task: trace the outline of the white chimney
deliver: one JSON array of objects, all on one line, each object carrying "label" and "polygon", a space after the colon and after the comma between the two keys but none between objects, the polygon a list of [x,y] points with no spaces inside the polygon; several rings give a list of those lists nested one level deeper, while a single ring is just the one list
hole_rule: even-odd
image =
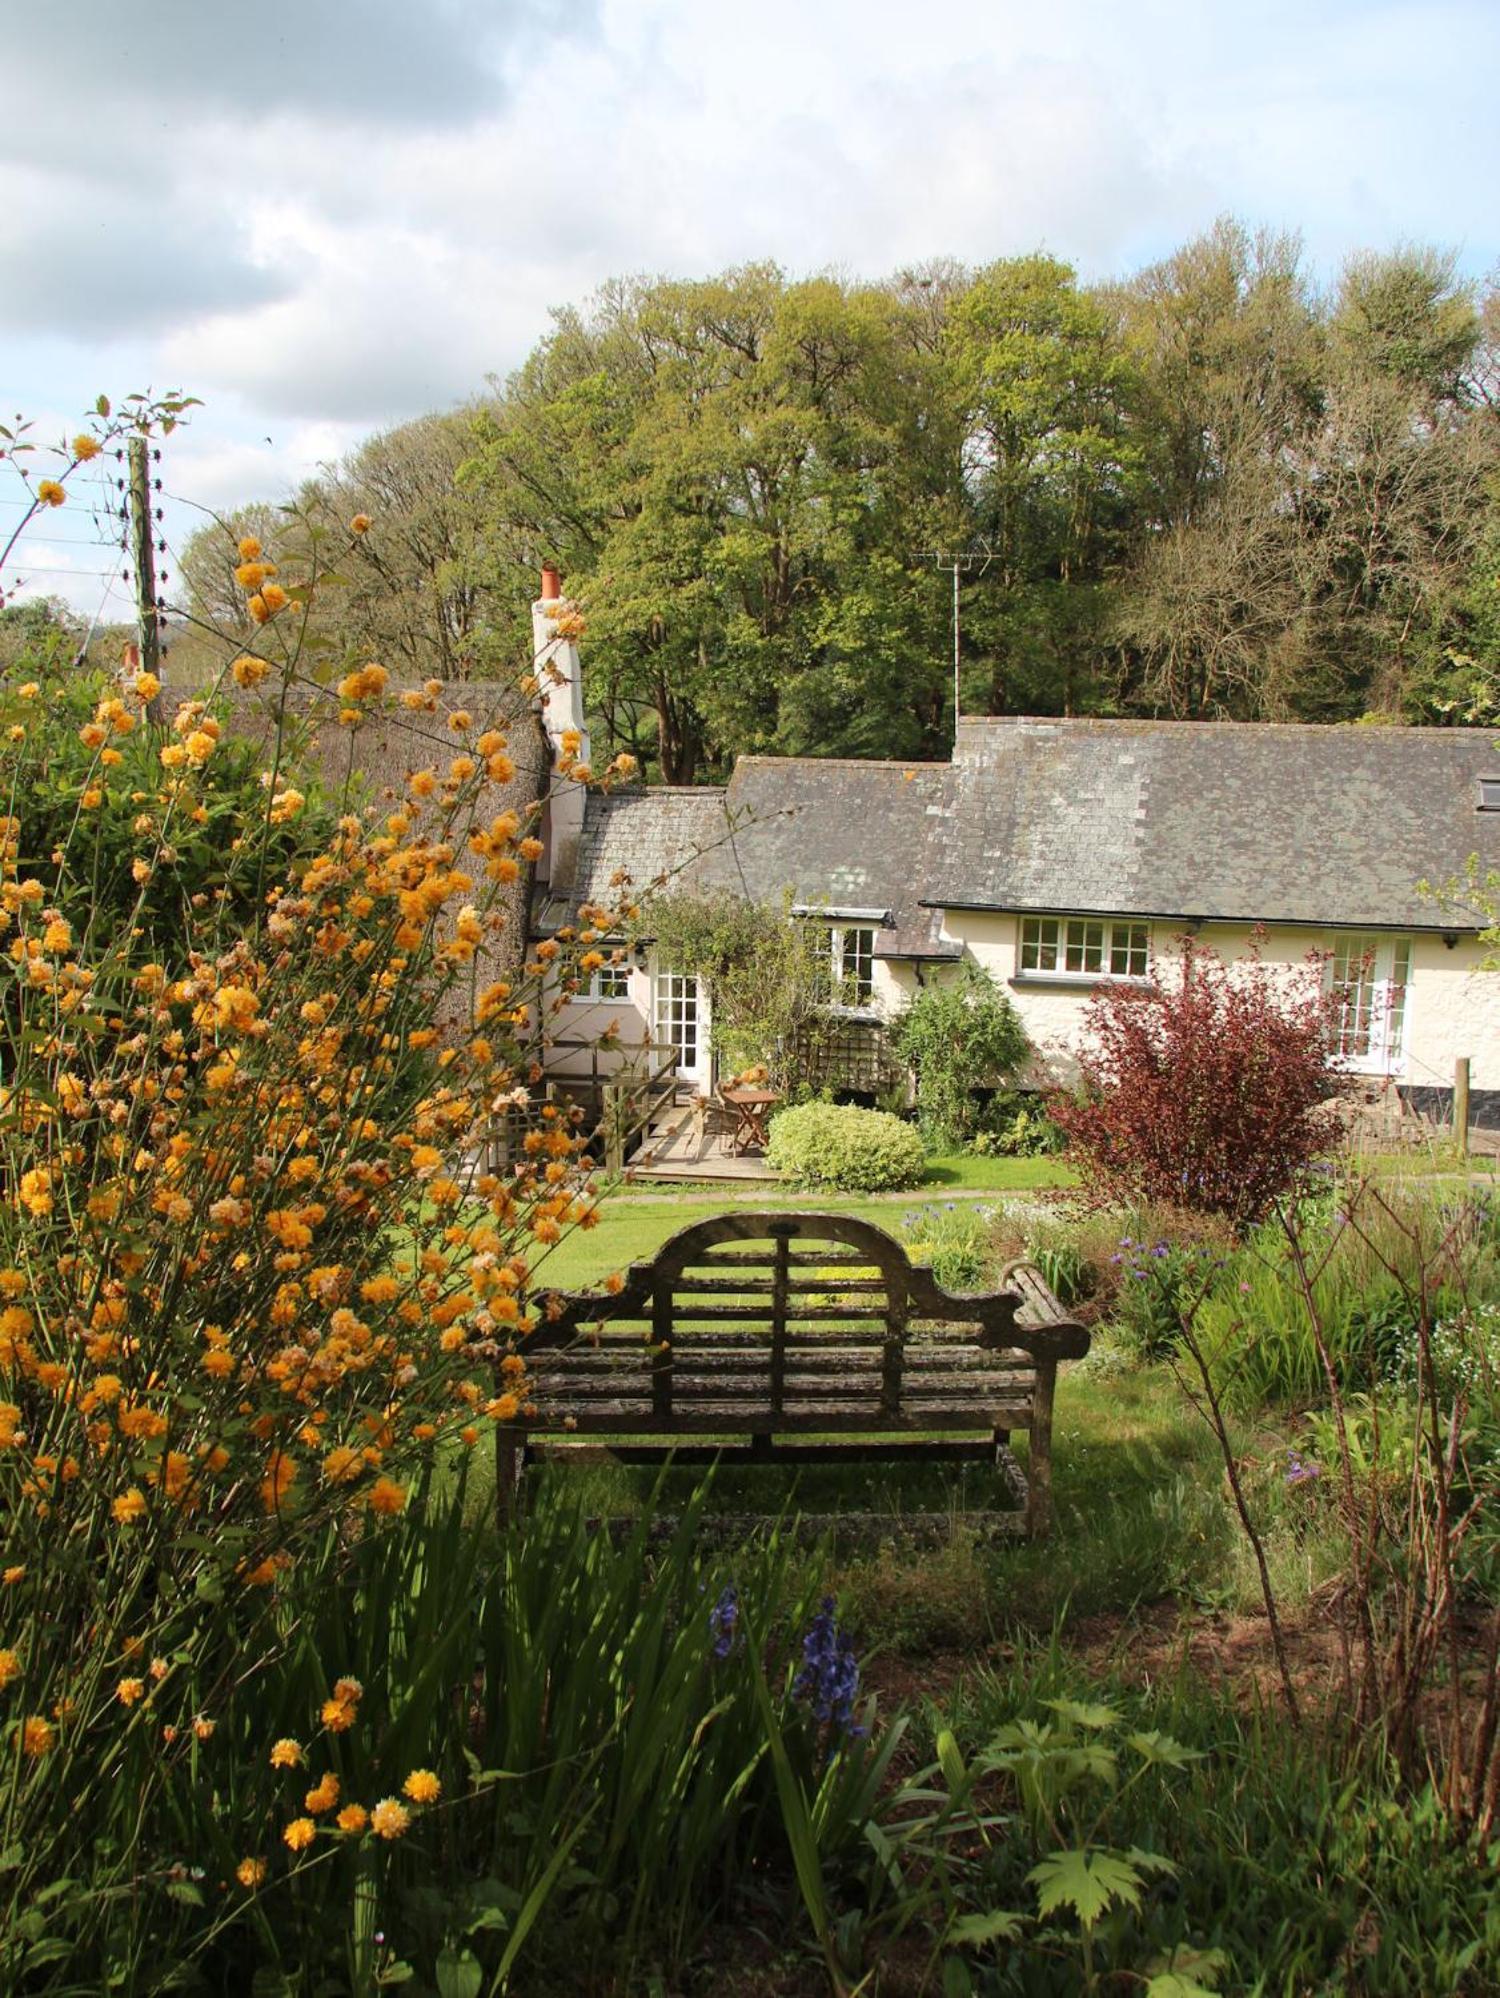
[{"label": "white chimney", "polygon": [[[542,569],[540,598],[532,605],[533,641],[533,669],[539,692],[541,715],[555,764],[565,755],[564,736],[579,738],[576,748],[570,743],[575,761],[587,763],[591,752],[584,712],[581,662],[577,641],[576,608],[562,596],[560,575],[549,564]],[[545,850],[539,868],[553,894],[571,891],[575,883],[585,804],[585,787],[564,777],[558,781],[548,804],[544,838]]]}]

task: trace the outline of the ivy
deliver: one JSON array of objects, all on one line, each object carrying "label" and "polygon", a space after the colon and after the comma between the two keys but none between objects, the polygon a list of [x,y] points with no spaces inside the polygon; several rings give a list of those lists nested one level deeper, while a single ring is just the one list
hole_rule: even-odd
[{"label": "ivy", "polygon": [[832,996],[831,958],[826,930],[820,923],[792,917],[789,907],[762,904],[723,891],[663,897],[643,910],[635,932],[653,942],[662,964],[705,981],[709,993],[712,1045],[730,1069],[764,1065],[773,1087],[784,1090],[797,1086],[828,1029],[828,1009]]}]

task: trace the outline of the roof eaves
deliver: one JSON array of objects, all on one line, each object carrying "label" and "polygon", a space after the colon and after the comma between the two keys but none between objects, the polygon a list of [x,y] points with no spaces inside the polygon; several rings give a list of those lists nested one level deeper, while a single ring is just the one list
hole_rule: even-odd
[{"label": "roof eaves", "polygon": [[1377,929],[1436,934],[1479,934],[1485,925],[1475,921],[1442,920],[1431,922],[1369,917],[1352,920],[1307,914],[1280,916],[1250,915],[1213,911],[1189,911],[1165,909],[1123,909],[1111,904],[1093,905],[1078,903],[1001,901],[944,897],[918,898],[919,908],[1001,914],[1043,914],[1105,916],[1153,921],[1175,921],[1187,924],[1217,923],[1272,928],[1316,928],[1357,932]]}]

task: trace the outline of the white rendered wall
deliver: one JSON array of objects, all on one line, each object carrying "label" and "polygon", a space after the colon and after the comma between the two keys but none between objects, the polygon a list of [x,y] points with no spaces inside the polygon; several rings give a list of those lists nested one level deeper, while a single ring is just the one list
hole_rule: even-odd
[{"label": "white rendered wall", "polygon": [[[1403,1060],[1393,1072],[1398,1081],[1423,1086],[1452,1087],[1456,1057],[1469,1056],[1473,1089],[1500,1089],[1500,973],[1481,970],[1482,950],[1472,937],[1462,937],[1451,950],[1436,934],[1412,933],[1412,972],[1407,992]],[[1049,1071],[1060,1080],[1069,1074],[1091,992],[1091,983],[1018,976],[1020,919],[1010,913],[947,911],[943,935],[960,943],[1005,988]],[[1310,953],[1331,950],[1334,932],[1275,927],[1259,934],[1262,961],[1296,971],[1305,968]],[[1199,939],[1230,963],[1250,954],[1251,926],[1208,923]],[[1152,964],[1158,968],[1178,949],[1177,933],[1171,924],[1152,924]]]}]

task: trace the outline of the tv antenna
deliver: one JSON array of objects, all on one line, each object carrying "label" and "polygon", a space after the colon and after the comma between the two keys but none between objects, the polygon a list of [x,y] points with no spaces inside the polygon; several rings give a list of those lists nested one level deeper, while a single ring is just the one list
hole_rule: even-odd
[{"label": "tv antenna", "polygon": [[916,560],[932,560],[937,568],[952,570],[952,642],[955,736],[961,711],[960,575],[976,569],[982,574],[992,559],[993,550],[986,547],[979,551],[953,551],[931,550],[917,551]]}]

